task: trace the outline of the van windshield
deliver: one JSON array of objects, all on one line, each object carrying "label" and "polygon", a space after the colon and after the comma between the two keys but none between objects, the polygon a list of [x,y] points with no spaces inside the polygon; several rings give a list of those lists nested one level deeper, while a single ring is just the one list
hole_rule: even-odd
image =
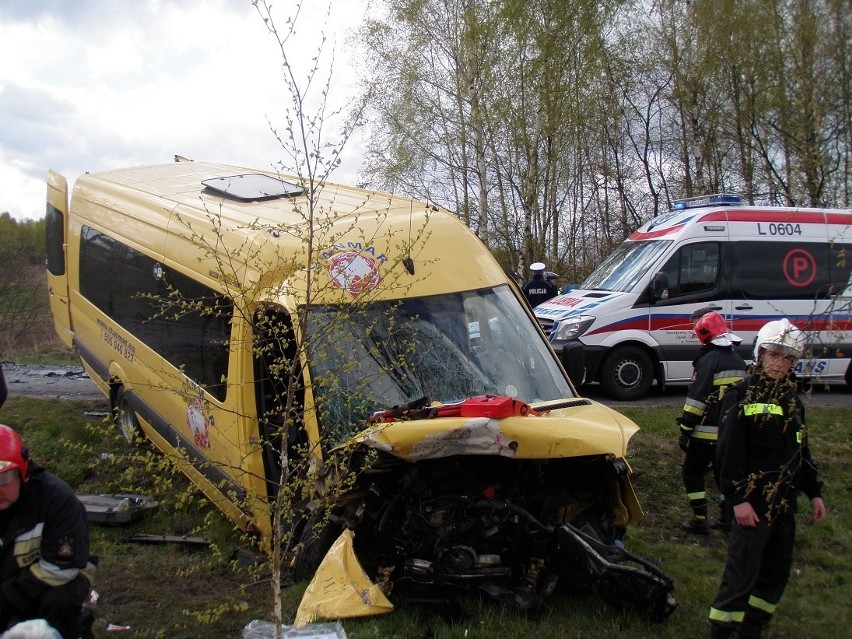
[{"label": "van windshield", "polygon": [[600,290],[618,292],[627,292],[633,290],[635,286],[667,249],[671,241],[652,240],[643,242],[625,241],[583,282],[581,288],[588,290]]},{"label": "van windshield", "polygon": [[314,401],[327,436],[336,444],[351,433],[362,429],[373,412],[410,403],[425,397],[430,402],[451,403],[482,394],[508,395],[528,403],[572,397],[573,393],[547,344],[534,329],[530,319],[507,285],[461,293],[357,305],[312,307],[309,315],[312,334],[308,341]]}]

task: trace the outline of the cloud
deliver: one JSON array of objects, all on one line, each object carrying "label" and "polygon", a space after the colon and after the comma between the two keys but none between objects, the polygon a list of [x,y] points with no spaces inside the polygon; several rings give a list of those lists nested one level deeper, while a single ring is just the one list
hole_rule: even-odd
[{"label": "cloud", "polygon": [[[0,212],[8,211],[18,218],[39,218],[44,212],[44,179],[48,169],[58,170],[72,181],[83,172],[172,160],[173,155],[263,168],[283,156],[266,120],[281,128],[289,96],[285,89],[277,45],[249,0],[102,0],[54,1],[6,0],[0,6],[0,126]],[[295,63],[308,64],[320,40],[318,27],[324,25],[341,49],[344,29],[358,23],[361,1],[334,0],[333,20],[328,25],[317,3],[306,2],[290,52]],[[335,68],[337,101],[347,104],[350,75]],[[278,28],[285,27],[284,4],[274,6]],[[357,162],[357,153],[348,152],[348,162]],[[347,57],[337,50],[337,65]],[[351,165],[346,179],[354,179]]]}]

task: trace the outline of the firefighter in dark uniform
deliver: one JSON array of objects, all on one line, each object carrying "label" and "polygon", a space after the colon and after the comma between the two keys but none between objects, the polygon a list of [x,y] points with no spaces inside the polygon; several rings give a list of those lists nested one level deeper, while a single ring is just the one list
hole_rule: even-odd
[{"label": "firefighter in dark uniform", "polygon": [[64,639],[77,639],[82,635],[81,620],[82,607],[91,587],[94,567],[89,560],[89,533],[85,508],[68,485],[29,459],[18,434],[8,426],[0,425],[0,575],[0,631],[27,619],[43,619],[60,633]]},{"label": "firefighter in dark uniform", "polygon": [[803,334],[786,319],[769,322],[758,333],[755,349],[755,368],[745,379],[727,392],[722,405],[723,423],[717,451],[721,488],[734,513],[728,538],[727,560],[720,586],[709,612],[712,639],[723,639],[735,636],[741,639],[759,639],[772,616],[788,581],[794,547],[796,499],[800,489],[809,497],[811,508],[810,521],[814,523],[824,520],[827,514],[817,470],[812,461],[804,421],[804,411],[791,371],[796,360],[801,357],[804,345]]},{"label": "firefighter in dark uniform", "polygon": [[530,267],[532,278],[521,288],[530,307],[534,308],[540,304],[554,297],[558,294],[557,288],[545,279],[544,275],[545,269],[545,264],[541,262],[535,262]]},{"label": "firefighter in dark uniform", "polygon": [[[742,380],[745,375],[746,363],[732,348],[741,341],[738,337],[729,333],[724,318],[713,310],[701,314],[692,328],[702,345],[699,355],[693,362],[693,374],[681,415],[677,421],[680,429],[679,446],[685,453],[682,465],[682,477],[692,511],[692,518],[680,526],[688,533],[707,534],[711,527],[708,517],[705,477],[708,467],[712,467],[718,485],[714,462],[720,415],[720,403],[728,387]],[[727,521],[723,504],[721,517],[717,526],[725,529]]]}]

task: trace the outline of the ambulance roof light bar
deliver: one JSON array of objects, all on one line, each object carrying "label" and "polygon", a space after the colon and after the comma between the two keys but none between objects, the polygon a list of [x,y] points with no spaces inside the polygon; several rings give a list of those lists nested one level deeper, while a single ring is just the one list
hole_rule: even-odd
[{"label": "ambulance roof light bar", "polygon": [[739,195],[721,193],[677,200],[673,201],[673,210],[676,211],[712,206],[728,206],[742,204],[742,199]]}]

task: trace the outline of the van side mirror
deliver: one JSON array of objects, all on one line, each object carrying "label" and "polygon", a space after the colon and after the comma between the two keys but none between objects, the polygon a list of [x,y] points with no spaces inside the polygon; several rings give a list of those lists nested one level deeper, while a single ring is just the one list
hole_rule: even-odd
[{"label": "van side mirror", "polygon": [[669,286],[667,274],[661,271],[654,274],[649,286],[650,299],[652,303],[661,300],[667,299],[669,296]]}]

